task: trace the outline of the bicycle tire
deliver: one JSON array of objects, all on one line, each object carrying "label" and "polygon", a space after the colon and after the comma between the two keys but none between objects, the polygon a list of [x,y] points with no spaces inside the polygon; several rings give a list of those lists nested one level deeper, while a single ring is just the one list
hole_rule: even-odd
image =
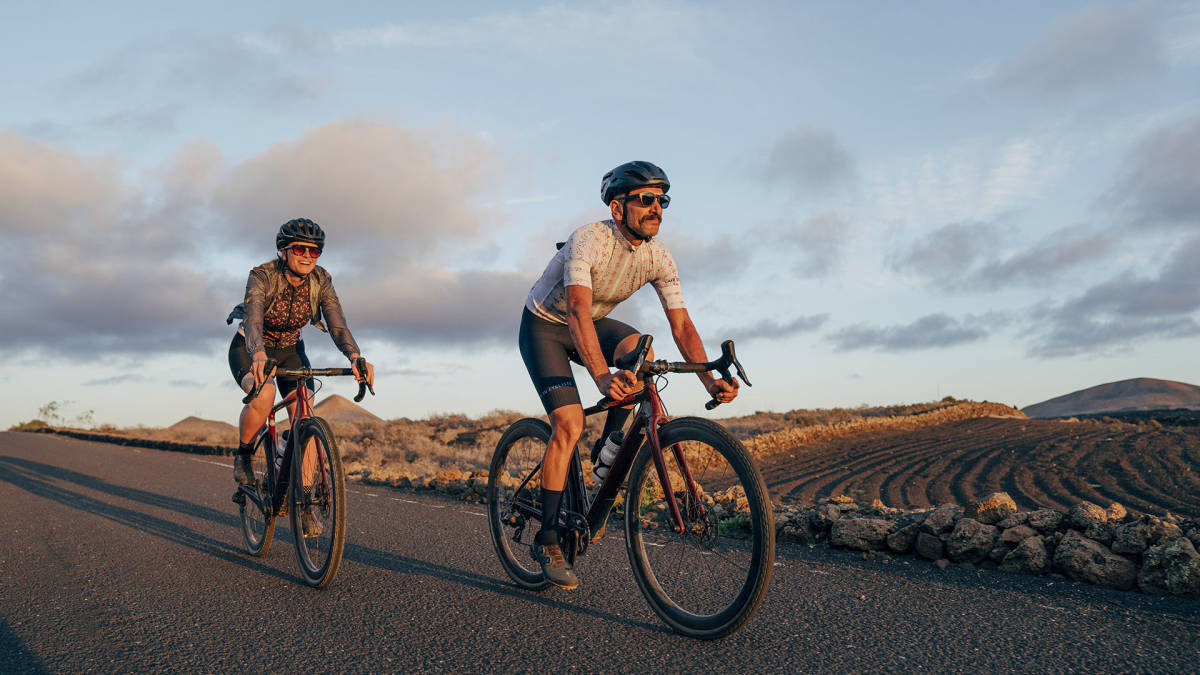
[{"label": "bicycle tire", "polygon": [[262,494],[262,487],[267,484],[265,472],[270,470],[270,464],[273,460],[273,450],[270,446],[268,434],[260,434],[255,446],[254,456],[258,456],[260,451],[267,464],[257,483],[258,501],[244,496],[239,505],[239,512],[244,540],[248,553],[255,557],[261,557],[267,553],[273,540],[275,525],[275,517],[269,513],[269,504],[263,504],[264,500],[269,500],[271,496]]},{"label": "bicycle tire", "polygon": [[[672,527],[650,444],[645,442],[630,472],[625,503],[626,549],[637,584],[653,610],[677,632],[694,638],[715,639],[737,631],[750,619],[765,597],[774,565],[774,532],[773,515],[764,480],[743,445],[719,424],[700,418],[688,417],[674,420],[660,427],[659,434],[670,481],[685,523],[685,533],[676,533]],[[670,447],[680,443],[689,469],[702,493],[699,502],[688,497],[679,469],[678,461]]]},{"label": "bicycle tire", "polygon": [[[289,515],[297,556],[303,581],[316,589],[326,587],[336,577],[344,551],[346,516],[345,478],[333,433],[326,421],[317,417],[310,417],[299,423],[296,442],[293,446],[292,477],[289,493],[291,504]],[[311,439],[313,444],[315,470],[322,475],[314,474],[311,500],[305,493],[303,478],[303,451]],[[303,520],[303,514],[307,506],[321,526],[321,532],[314,536],[306,536]]]},{"label": "bicycle tire", "polygon": [[[550,434],[550,426],[543,421],[525,417],[509,426],[498,441],[489,469],[487,491],[489,530],[494,548],[506,573],[522,588],[538,591],[547,588],[550,584],[544,577],[538,564],[532,557],[528,547],[540,526],[540,516],[529,514],[528,509],[540,509],[540,466]],[[526,511],[517,511],[518,506],[529,507]]]}]

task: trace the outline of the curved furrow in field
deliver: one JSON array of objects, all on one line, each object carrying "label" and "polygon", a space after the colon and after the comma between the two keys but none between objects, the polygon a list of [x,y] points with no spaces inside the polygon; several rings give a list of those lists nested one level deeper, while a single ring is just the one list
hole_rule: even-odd
[{"label": "curved furrow in field", "polygon": [[825,489],[825,496],[844,494],[869,502],[877,498],[882,499],[881,485],[893,471],[889,469],[901,458],[907,463],[914,458],[937,452],[937,448],[932,448],[916,439],[906,439],[899,443],[889,442],[882,447],[868,451],[862,458],[847,467],[847,471],[839,480],[828,485]]},{"label": "curved furrow in field", "polygon": [[879,432],[810,443],[785,460],[777,454],[760,459],[771,490],[789,501],[810,502],[816,498],[845,493],[864,503],[877,498],[890,507],[921,507],[951,501],[964,504],[994,491],[1006,491],[1022,508],[1068,508],[1083,498],[1105,506],[1115,500],[1135,512],[1197,514],[1200,510],[1200,429],[1171,430],[1142,427],[1119,429],[1101,423],[989,418],[977,418],[909,431]]},{"label": "curved furrow in field", "polygon": [[1138,510],[1161,514],[1164,510],[1187,514],[1198,512],[1197,499],[1186,496],[1198,494],[1185,488],[1180,489],[1176,474],[1181,468],[1172,462],[1163,460],[1160,451],[1148,448],[1159,444],[1151,443],[1131,444],[1123,449],[1109,465],[1120,467],[1117,471],[1109,470],[1122,503],[1128,508],[1132,506]]}]

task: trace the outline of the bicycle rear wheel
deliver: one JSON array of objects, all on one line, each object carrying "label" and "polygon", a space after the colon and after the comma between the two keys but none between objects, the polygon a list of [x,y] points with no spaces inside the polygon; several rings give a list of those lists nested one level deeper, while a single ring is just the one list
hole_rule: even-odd
[{"label": "bicycle rear wheel", "polygon": [[540,489],[541,485],[541,465],[550,435],[550,427],[544,422],[530,418],[517,420],[504,432],[495,449],[489,471],[487,492],[489,528],[493,545],[504,569],[519,586],[532,590],[541,590],[549,586],[538,564],[532,557],[529,547],[540,527],[541,519]]},{"label": "bicycle rear wheel", "polygon": [[[649,443],[644,445],[631,470],[626,496],[625,515],[627,552],[638,586],[656,613],[679,634],[711,640],[732,633],[745,624],[763,601],[770,580],[774,558],[774,524],[765,483],[743,445],[720,425],[700,418],[680,418],[661,427],[659,433],[671,490],[675,495],[685,530],[676,533]],[[670,447],[678,443],[697,488],[698,499],[687,489],[679,461]]]},{"label": "bicycle rear wheel", "polygon": [[269,495],[264,496],[263,491],[267,481],[266,471],[270,471],[270,463],[273,458],[268,436],[261,433],[255,446],[255,457],[261,456],[266,458],[266,468],[261,471],[255,471],[257,478],[257,486],[239,486],[238,503],[243,535],[247,550],[252,556],[261,557],[268,551],[273,540],[275,517],[266,513],[270,505],[264,505],[264,500],[270,500]]},{"label": "bicycle rear wheel", "polygon": [[[289,497],[292,503],[289,514],[296,551],[303,579],[308,585],[319,588],[325,587],[335,578],[342,558],[345,538],[345,478],[333,434],[327,422],[319,417],[304,419],[299,425],[297,442],[293,447],[292,477]],[[305,482],[304,448],[308,448],[310,476]],[[311,517],[306,529],[305,512]]]}]

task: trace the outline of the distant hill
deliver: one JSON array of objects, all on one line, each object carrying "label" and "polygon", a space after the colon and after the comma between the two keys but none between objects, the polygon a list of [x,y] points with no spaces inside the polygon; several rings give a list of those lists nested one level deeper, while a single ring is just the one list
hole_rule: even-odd
[{"label": "distant hill", "polygon": [[1022,412],[1031,418],[1065,417],[1103,413],[1154,410],[1183,409],[1200,409],[1200,387],[1181,382],[1148,378],[1136,378],[1103,384],[1061,396],[1023,408]]},{"label": "distant hill", "polygon": [[334,394],[329,396],[315,406],[314,411],[316,415],[325,419],[330,422],[341,423],[352,423],[368,421],[383,421],[382,419],[366,410],[352,401],[340,395]]},{"label": "distant hill", "polygon": [[215,435],[224,434],[231,437],[236,435],[237,427],[225,422],[203,419],[194,416],[190,416],[170,426],[165,430],[181,434],[200,435]]}]

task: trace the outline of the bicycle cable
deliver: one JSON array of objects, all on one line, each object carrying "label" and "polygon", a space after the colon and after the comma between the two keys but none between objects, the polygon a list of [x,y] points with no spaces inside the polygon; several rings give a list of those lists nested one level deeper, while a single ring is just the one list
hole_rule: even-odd
[{"label": "bicycle cable", "polygon": [[[663,374],[655,375],[655,380],[653,384],[657,392],[661,392],[667,388],[669,384],[669,382]],[[669,417],[669,413],[666,406],[665,402],[661,401],[661,396],[659,402],[665,416]]]}]

